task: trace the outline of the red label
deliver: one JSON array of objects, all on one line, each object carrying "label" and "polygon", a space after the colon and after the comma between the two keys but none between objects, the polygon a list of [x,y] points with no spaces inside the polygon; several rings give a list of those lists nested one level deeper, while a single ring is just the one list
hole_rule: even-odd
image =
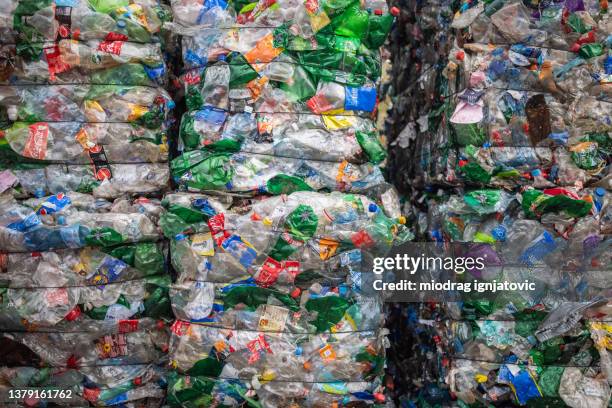
[{"label": "red label", "polygon": [[119,333],[128,333],[132,332],[137,331],[138,327],[138,320],[132,319],[130,320],[120,320],[118,323],[118,329]]},{"label": "red label", "polygon": [[268,287],[273,284],[277,280],[279,275],[283,268],[281,262],[277,261],[272,258],[268,257],[254,277],[258,285],[264,287]]},{"label": "red label", "polygon": [[101,392],[102,391],[98,388],[83,388],[83,397],[87,400],[91,402],[96,402]]},{"label": "red label", "polygon": [[82,313],[78,305],[77,305],[63,318],[68,321],[73,321],[80,317]]},{"label": "red label", "polygon": [[306,104],[313,113],[320,114],[327,111],[333,110],[334,108],[324,95],[320,94],[319,95],[315,95],[308,100]]},{"label": "red label", "polygon": [[306,1],[304,4],[306,10],[311,14],[312,14],[316,13],[319,8],[319,4],[318,0],[306,0]]},{"label": "red label", "polygon": [[247,347],[250,352],[251,350],[251,355],[249,358],[248,362],[252,364],[260,358],[260,353],[264,351],[268,353],[272,353],[271,349],[270,349],[269,345],[261,333],[258,338],[247,343]]},{"label": "red label", "polygon": [[293,279],[299,274],[300,266],[300,265],[299,261],[285,261],[284,264],[284,268]]},{"label": "red label", "polygon": [[287,232],[284,232],[281,234],[281,238],[287,242],[287,243],[296,248],[301,247],[303,244],[303,242],[295,239]]},{"label": "red label", "polygon": [[110,32],[105,36],[105,41],[109,42],[116,41],[120,41],[124,42],[129,40],[127,35],[115,32]]},{"label": "red label", "polygon": [[29,126],[29,136],[23,151],[23,156],[40,160],[45,158],[47,150],[47,146],[49,129],[47,123],[39,122],[41,123],[36,123]]},{"label": "red label", "polygon": [[55,45],[56,46],[48,47],[43,49],[47,62],[50,79],[55,80],[55,75],[69,70],[70,66],[63,61],[61,57],[61,53],[59,49],[59,46]]},{"label": "red label", "polygon": [[369,235],[366,231],[360,231],[352,235],[351,239],[354,245],[358,248],[368,248],[373,246],[374,245],[374,241]]},{"label": "red label", "polygon": [[216,242],[217,246],[221,247],[223,242],[230,234],[224,230],[224,215],[225,214],[221,213],[214,216],[209,219],[208,224],[213,240]]},{"label": "red label", "polygon": [[107,168],[101,168],[96,170],[95,176],[97,180],[102,181],[108,179],[110,179],[112,175],[110,170]]},{"label": "red label", "polygon": [[189,322],[182,321],[180,320],[176,320],[171,327],[172,332],[179,337],[187,334],[190,326]]},{"label": "red label", "polygon": [[64,305],[68,303],[68,293],[66,288],[58,288],[60,289],[48,290],[46,293],[46,299],[49,306],[54,307],[52,306]]},{"label": "red label", "polygon": [[184,75],[183,79],[184,79],[185,84],[190,85],[198,84],[200,82],[201,78],[198,72],[194,70],[192,70]]},{"label": "red label", "polygon": [[104,52],[111,54],[119,55],[121,53],[121,49],[124,43],[124,41],[101,41],[98,47],[98,50]]}]

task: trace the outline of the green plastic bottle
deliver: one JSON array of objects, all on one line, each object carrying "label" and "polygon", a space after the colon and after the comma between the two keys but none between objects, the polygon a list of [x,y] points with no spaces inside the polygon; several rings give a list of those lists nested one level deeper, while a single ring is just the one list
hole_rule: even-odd
[{"label": "green plastic bottle", "polygon": [[269,256],[277,261],[283,260],[287,258],[293,253],[309,239],[313,236],[316,231],[318,224],[318,218],[313,209],[307,205],[298,205],[287,217],[285,221],[284,227],[286,234],[281,234],[271,251],[270,250]]}]

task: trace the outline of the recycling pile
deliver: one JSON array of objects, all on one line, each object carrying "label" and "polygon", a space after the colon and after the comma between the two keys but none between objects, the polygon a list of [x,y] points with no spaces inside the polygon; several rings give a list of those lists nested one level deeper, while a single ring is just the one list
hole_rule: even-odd
[{"label": "recycling pile", "polygon": [[403,222],[396,193],[385,181],[379,166],[386,154],[377,137],[374,113],[377,103],[376,82],[380,74],[379,46],[384,42],[393,20],[384,1],[346,1],[308,2],[263,0],[256,3],[173,1],[173,31],[182,35],[182,82],[187,110],[181,121],[177,157],[172,160],[171,169],[177,192],[164,197],[160,226],[171,242],[171,260],[178,277],[170,292],[175,316],[170,347],[170,363],[174,370],[168,377],[168,404],[187,407],[206,406],[301,407],[362,406],[385,402],[381,375],[384,370],[385,341],[381,300],[363,292],[361,258],[385,253],[393,245],[411,237]]},{"label": "recycling pile", "polygon": [[[171,281],[166,268],[168,245],[156,224],[162,211],[161,196],[169,183],[168,146],[169,111],[175,106],[165,89],[168,76],[162,50],[161,25],[170,18],[170,8],[148,0],[57,0],[0,1],[0,17],[2,33],[0,83],[0,258],[1,390],[32,387],[72,390],[71,398],[56,403],[80,406],[122,404],[131,401],[160,404],[165,394],[165,373],[172,313],[168,294]],[[31,399],[22,403],[32,406],[46,403]]]},{"label": "recycling pile", "polygon": [[[610,322],[610,234],[612,230],[609,196],[612,189],[610,170],[611,55],[612,23],[606,2],[572,0],[557,2],[474,1],[461,3],[446,32],[453,44],[447,63],[438,65],[436,79],[422,84],[425,91],[435,95],[436,103],[412,116],[393,141],[415,158],[401,185],[412,186],[410,210],[421,240],[474,243],[473,254],[487,255],[490,264],[482,274],[465,273],[464,281],[476,279],[518,282],[528,279],[536,284],[536,291],[501,293],[492,300],[474,293],[459,303],[431,303],[411,306],[393,305],[387,312],[392,341],[403,343],[393,349],[390,373],[402,378],[396,396],[402,406],[431,406],[437,404],[512,406],[607,407],[610,403],[612,376],[610,361],[612,326]],[[417,373],[404,371],[402,367],[420,367]]]}]

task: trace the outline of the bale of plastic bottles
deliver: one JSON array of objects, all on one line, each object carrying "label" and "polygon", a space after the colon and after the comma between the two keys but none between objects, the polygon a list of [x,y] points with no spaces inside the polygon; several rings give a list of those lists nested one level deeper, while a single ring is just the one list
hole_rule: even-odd
[{"label": "bale of plastic bottles", "polygon": [[385,254],[390,247],[411,238],[400,211],[397,194],[385,180],[381,168],[387,153],[378,136],[375,113],[381,62],[378,49],[383,43],[394,19],[384,1],[262,2],[220,2],[174,1],[172,30],[181,36],[182,69],[179,78],[187,111],[181,119],[176,156],[170,166],[177,192],[165,196],[160,224],[171,245],[171,262],[178,276],[170,291],[175,319],[171,334],[168,403],[173,406],[225,406],[294,407],[367,406],[385,403],[383,376],[386,344],[381,299],[363,292],[362,275],[362,257]]},{"label": "bale of plastic bottles", "polygon": [[[437,60],[431,71],[414,80],[423,86],[410,88],[407,94],[422,93],[431,96],[428,107],[413,106],[412,115],[391,127],[396,157],[413,157],[403,173],[395,171],[411,202],[405,206],[408,218],[417,227],[417,237],[443,245],[459,242],[473,245],[500,262],[482,275],[465,277],[497,282],[531,280],[537,289],[528,293],[501,293],[494,299],[471,296],[460,303],[429,303],[409,306],[394,304],[387,309],[392,348],[389,374],[396,378],[395,399],[402,407],[457,406],[531,406],[608,407],[610,399],[610,256],[610,96],[610,35],[612,31],[607,2],[589,1],[540,2],[501,1],[485,2],[472,1],[455,4],[452,19],[445,19],[440,5],[437,21],[446,44],[444,58],[428,59],[434,49],[419,43],[411,44],[416,53],[411,67]],[[415,26],[422,29],[431,24],[427,8],[417,9]],[[395,111],[406,108],[406,101],[394,104]]]},{"label": "bale of plastic bottles", "polygon": [[[168,244],[158,226],[162,195],[169,185],[168,140],[174,103],[166,90],[168,74],[164,53],[162,24],[171,19],[171,8],[149,0],[44,1],[22,0],[0,2],[1,45],[0,104],[0,315],[1,337],[0,379],[3,399],[9,395],[6,391],[31,387],[39,389],[38,397],[1,401],[0,405],[43,406],[54,404],[74,406],[140,404],[162,405],[166,392],[166,371],[172,313],[169,295],[171,280],[168,270]],[[44,397],[41,390],[59,390],[64,398]]]}]

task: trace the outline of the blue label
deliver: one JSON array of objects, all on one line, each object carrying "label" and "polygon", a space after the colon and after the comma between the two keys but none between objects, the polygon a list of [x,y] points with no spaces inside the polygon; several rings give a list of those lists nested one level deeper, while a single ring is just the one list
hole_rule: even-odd
[{"label": "blue label", "polygon": [[109,406],[113,405],[117,405],[127,401],[128,399],[127,393],[123,393],[118,395],[113,398],[108,399],[104,401],[104,405]]},{"label": "blue label", "polygon": [[27,230],[35,226],[40,224],[40,218],[36,214],[32,213],[25,218],[19,221],[14,222],[6,226],[7,228],[22,232]]},{"label": "blue label", "polygon": [[374,110],[376,103],[376,95],[377,97],[376,89],[372,87],[345,87],[345,103],[344,110],[350,110],[367,111],[369,112]]},{"label": "blue label", "polygon": [[239,261],[241,265],[247,268],[253,263],[257,255],[256,251],[252,248],[248,246],[242,241],[240,237],[236,235],[232,235],[223,242],[222,245],[223,249],[235,257]]},{"label": "blue label", "polygon": [[[75,225],[61,228],[59,232],[62,240],[66,247],[71,248],[78,248],[83,247],[85,243],[83,237],[89,233],[87,227],[82,227],[78,224]],[[80,229],[83,228],[83,231]]]},{"label": "blue label", "polygon": [[216,213],[216,212],[207,199],[195,199],[192,203],[192,207],[193,207],[206,215],[213,217]]},{"label": "blue label", "polygon": [[58,193],[58,194],[51,196],[41,203],[35,212],[40,215],[53,214],[58,212],[65,208],[71,204],[70,198],[62,193]]},{"label": "blue label", "polygon": [[157,83],[161,82],[160,79],[161,81],[164,77],[165,73],[165,66],[162,64],[155,67],[149,67],[145,65],[144,68],[146,73],[150,79]]},{"label": "blue label", "polygon": [[77,7],[79,3],[79,0],[56,0],[55,3],[56,6],[63,7]]},{"label": "blue label", "polygon": [[194,115],[195,120],[205,122],[219,126],[224,123],[228,114],[225,111],[208,107],[202,109],[195,112]]},{"label": "blue label", "polygon": [[[116,281],[120,277],[121,273],[129,266],[126,263],[118,259],[108,256],[106,256],[101,263],[94,274],[89,278],[89,282],[93,284],[100,284],[102,285]],[[104,286],[98,286],[99,289],[104,289]]]},{"label": "blue label", "polygon": [[205,57],[201,57],[192,50],[188,49],[185,54],[184,57],[185,62],[187,66],[192,66],[205,67],[207,64],[207,58]]},{"label": "blue label", "polygon": [[536,240],[534,240],[531,244],[520,256],[520,261],[530,266],[532,266],[537,263],[554,250],[557,246],[557,245],[552,236],[548,231],[544,231]]}]

